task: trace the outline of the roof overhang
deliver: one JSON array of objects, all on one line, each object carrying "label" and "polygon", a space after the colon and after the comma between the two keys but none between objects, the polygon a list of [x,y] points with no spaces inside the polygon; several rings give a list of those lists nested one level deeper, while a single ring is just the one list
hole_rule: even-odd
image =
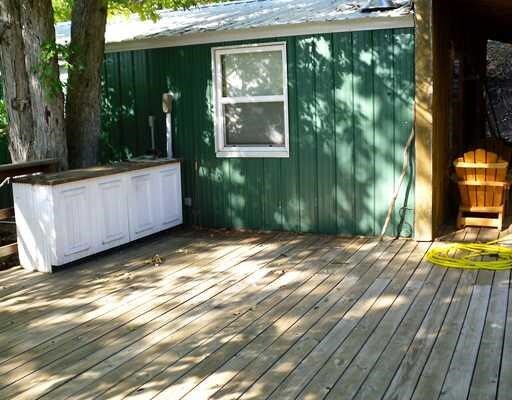
[{"label": "roof overhang", "polygon": [[414,15],[410,15],[387,17],[375,17],[338,21],[314,22],[266,27],[230,30],[198,32],[173,36],[157,36],[118,42],[111,42],[106,44],[106,52],[117,52],[192,45],[219,43],[233,41],[265,39],[272,38],[326,33],[349,32],[388,29],[410,28],[414,27]]},{"label": "roof overhang", "polygon": [[[390,10],[371,12],[363,12],[369,0],[240,0],[212,4],[181,10],[163,10],[159,12],[159,18],[155,21],[142,20],[136,15],[126,18],[110,21],[107,25],[105,37],[107,52],[112,52],[224,42],[228,41],[249,40],[312,34],[412,27],[414,22],[411,0],[394,0],[395,8]],[[70,36],[70,22],[56,25],[56,35],[58,43],[68,43]]]}]

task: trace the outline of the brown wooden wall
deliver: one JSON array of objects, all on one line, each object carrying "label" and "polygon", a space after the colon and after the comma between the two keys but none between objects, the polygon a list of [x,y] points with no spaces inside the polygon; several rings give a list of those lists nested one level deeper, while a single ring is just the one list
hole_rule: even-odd
[{"label": "brown wooden wall", "polygon": [[450,131],[452,127],[451,123],[453,110],[451,106],[453,81],[452,76],[453,67],[452,50],[451,46],[453,33],[450,22],[451,16],[445,1],[436,1],[433,6],[433,19],[434,23],[433,36],[433,49],[434,53],[433,62],[434,81],[433,112],[433,135],[432,146],[433,180],[432,184],[433,192],[433,212],[434,236],[445,221],[450,210],[450,197],[449,170],[450,160],[453,156],[451,149]]},{"label": "brown wooden wall", "polygon": [[450,178],[452,160],[465,151],[476,147],[485,133],[485,124],[486,112],[483,94],[486,70],[486,46],[488,34],[477,29],[467,29],[478,25],[472,16],[465,14],[462,8],[444,0],[416,0],[416,123],[416,144],[417,162],[416,201],[417,207],[416,224],[417,238],[427,240],[436,236],[441,226],[449,221],[457,206],[458,199],[453,183]]}]

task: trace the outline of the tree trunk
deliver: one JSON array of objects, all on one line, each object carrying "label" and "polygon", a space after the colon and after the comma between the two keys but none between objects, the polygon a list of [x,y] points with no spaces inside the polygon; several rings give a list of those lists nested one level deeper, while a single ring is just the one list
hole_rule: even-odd
[{"label": "tree trunk", "polygon": [[107,14],[107,0],[75,0],[72,13],[71,42],[72,55],[70,60],[73,67],[69,72],[66,112],[67,135],[70,166],[74,168],[80,168],[94,165],[98,162],[99,142],[101,130],[101,72],[104,55],[105,42],[104,40]]},{"label": "tree trunk", "polygon": [[[40,63],[43,44],[55,42],[54,21],[51,0],[1,0],[0,5],[0,53],[4,83],[4,94],[9,120],[10,155],[14,162],[51,158],[58,158],[61,162],[61,168],[67,168],[67,146],[65,138],[64,115],[64,99],[61,92],[50,97],[37,76],[37,68]],[[58,65],[56,57],[46,66],[48,75],[52,79],[58,79],[59,75]]]},{"label": "tree trunk", "polygon": [[[55,42],[55,32],[53,10],[51,0],[21,0],[21,18],[23,29],[23,38],[25,49],[25,60],[28,77],[32,112],[35,132],[33,146],[35,154],[37,159],[46,158],[58,158],[61,162],[61,167],[67,168],[67,147],[64,114],[64,96],[61,90],[52,94],[43,85],[39,77],[37,70],[41,62],[42,45]],[[57,56],[56,55],[46,67],[48,79],[58,83],[59,77],[59,69]]]},{"label": "tree trunk", "polygon": [[2,71],[4,96],[9,122],[8,128],[11,158],[14,162],[34,159],[32,144],[34,138],[33,123],[30,100],[30,96],[26,70],[19,3],[15,0],[0,1],[0,52]]}]

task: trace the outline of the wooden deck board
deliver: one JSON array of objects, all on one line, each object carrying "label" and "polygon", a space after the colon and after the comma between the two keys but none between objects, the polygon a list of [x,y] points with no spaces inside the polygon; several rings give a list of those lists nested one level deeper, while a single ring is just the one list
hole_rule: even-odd
[{"label": "wooden deck board", "polygon": [[[512,365],[506,352],[512,343],[512,301],[509,271],[502,272],[449,270],[433,266],[422,259],[429,246],[401,240],[378,243],[373,239],[275,233],[197,231],[175,231],[87,261],[53,275],[31,274],[17,268],[0,275],[0,398],[35,399],[149,398],[174,399],[344,399],[507,399],[512,388]],[[449,235],[448,241],[489,241],[499,237],[495,230],[470,228]],[[147,263],[156,252],[166,258],[159,268]]]},{"label": "wooden deck board", "polygon": [[382,321],[348,368],[329,391],[325,399],[350,399],[354,398],[361,387],[397,331],[401,327],[406,326],[404,330],[413,329],[419,319],[430,304],[445,276],[445,271],[435,268],[433,268],[424,282],[416,282],[416,291],[401,302],[399,302],[392,313],[388,313]]},{"label": "wooden deck board", "polygon": [[505,330],[502,350],[501,361],[498,385],[498,393],[497,400],[504,400],[508,398],[512,392],[512,357],[509,357],[505,350],[512,348],[512,297],[511,292],[512,288],[509,281],[507,313],[505,322]]},{"label": "wooden deck board", "polygon": [[[284,398],[295,398],[305,386],[332,357],[334,353],[345,353],[348,337],[353,339],[363,337],[365,328],[372,326],[372,320],[378,319],[378,315],[382,315],[384,310],[391,305],[401,289],[406,283],[410,275],[415,271],[415,266],[406,263],[414,249],[408,246],[403,251],[395,256],[392,263],[385,272],[393,271],[389,277],[390,281],[386,287],[370,306],[364,315],[360,314],[355,317],[350,318],[350,313],[355,312],[354,308],[337,322],[337,326],[324,336],[317,336],[318,343],[286,378],[272,394],[271,398],[277,399]],[[348,345],[352,350],[355,346],[353,342]],[[321,377],[327,378],[322,372]],[[326,372],[331,368],[324,368]],[[286,361],[283,357],[280,362]],[[382,274],[379,279],[383,279]]]},{"label": "wooden deck board", "polygon": [[[277,298],[278,302],[274,308],[267,309],[265,304],[258,308],[256,313],[251,313],[226,329],[216,333],[210,338],[206,337],[199,347],[192,347],[190,352],[187,347],[163,352],[157,359],[151,360],[134,374],[130,376],[107,393],[110,399],[113,393],[117,399],[122,393],[126,394],[130,392],[165,372],[176,372],[176,379],[208,357],[213,363],[217,358],[223,359],[223,355],[232,354],[238,347],[258,334],[277,321],[283,320],[283,316],[293,313],[301,314],[305,308],[311,307],[311,301],[329,286],[328,275],[315,273],[310,279],[305,280],[303,285],[299,287],[293,286],[290,293],[288,290],[278,296],[285,294],[285,298]],[[224,352],[217,351],[222,347]],[[145,388],[151,389],[151,384]],[[140,393],[145,396],[145,392]]]},{"label": "wooden deck board", "polygon": [[[33,297],[21,295],[33,292],[37,295],[45,296],[44,290],[55,291],[64,290],[71,285],[78,285],[82,287],[98,279],[98,275],[91,272],[101,268],[101,277],[108,273],[114,273],[118,271],[124,271],[128,268],[144,263],[152,252],[175,247],[180,247],[187,243],[192,243],[196,240],[206,240],[205,236],[200,234],[196,237],[189,234],[184,234],[180,232],[173,235],[162,235],[162,237],[148,239],[147,245],[141,248],[136,243],[110,251],[100,258],[95,257],[80,263],[80,271],[76,272],[73,268],[60,271],[57,282],[55,276],[37,272],[28,273],[22,270],[26,274],[26,278],[11,282],[2,292],[1,302],[12,299],[18,302],[30,303]],[[77,280],[78,275],[83,279]]]},{"label": "wooden deck board", "polygon": [[[159,288],[151,282],[152,275],[155,281],[171,283],[173,279],[178,279],[184,275],[183,270],[187,275],[191,269],[184,269],[196,260],[192,253],[187,256],[180,256],[181,260],[173,257],[173,269],[167,269],[164,265],[158,268],[149,265],[142,268],[134,274],[129,274],[121,280],[109,279],[103,280],[103,286],[110,287],[112,291],[110,291],[106,287],[102,294],[95,296],[93,291],[90,296],[82,295],[79,289],[62,295],[65,300],[52,302],[51,306],[42,302],[50,311],[40,310],[39,317],[33,316],[30,320],[37,320],[33,327],[52,324],[56,327],[57,323],[62,326],[62,333],[74,325],[86,322],[99,317],[106,311],[116,307],[121,302],[125,303],[137,297],[143,291],[147,292]],[[9,332],[16,333],[13,337],[0,341],[0,349],[11,349],[19,343],[18,348],[10,350],[10,352],[19,351],[20,346],[26,346],[31,334],[26,332],[25,324],[13,324]],[[14,313],[18,310],[24,310],[23,307],[5,307],[6,312]],[[212,252],[213,256],[221,258],[225,255]],[[35,340],[41,340],[40,335],[36,335]],[[73,293],[73,297],[69,297],[69,293]],[[64,315],[61,310],[67,310]],[[43,304],[36,307],[43,308]],[[107,281],[112,284],[105,285]],[[210,258],[202,256],[206,260]]]},{"label": "wooden deck board", "polygon": [[[245,249],[245,252],[231,251],[227,257],[222,257],[202,268],[202,264],[206,263],[213,258],[204,256],[201,260],[197,260],[193,267],[189,268],[187,274],[182,276],[188,278],[184,280],[179,279],[175,282],[181,285],[173,285],[173,280],[160,279],[161,289],[157,291],[150,289],[149,294],[139,291],[135,291],[129,295],[137,300],[130,302],[126,302],[120,307],[115,308],[88,323],[79,325],[51,340],[47,340],[36,346],[29,352],[24,352],[0,365],[0,370],[9,381],[13,381],[27,375],[31,372],[30,365],[47,365],[80,347],[76,344],[84,345],[116,330],[121,330],[129,323],[135,324],[139,318],[147,317],[149,312],[159,309],[163,312],[172,309],[172,302],[179,296],[190,295],[202,281],[195,279],[210,269],[213,273],[213,267],[218,264],[221,268],[216,274],[226,276],[227,269],[237,266],[240,259],[248,256],[254,249],[250,247]],[[173,291],[168,289],[166,285],[172,285]],[[25,363],[29,363],[28,367],[22,367]],[[226,246],[226,248],[233,250],[232,246]],[[194,257],[189,257],[191,262]],[[194,269],[198,269],[193,275]]]},{"label": "wooden deck board", "polygon": [[[440,291],[434,301],[409,347],[404,355],[404,351],[398,351],[397,356],[405,355],[398,365],[399,366],[391,369],[392,380],[386,390],[383,398],[387,400],[411,398],[426,361],[438,336],[442,325],[445,320],[451,302],[456,301],[457,290],[461,285],[461,279],[454,288],[455,292],[447,294]],[[461,271],[451,273],[460,277]],[[451,289],[448,285],[447,290]]]},{"label": "wooden deck board", "polygon": [[446,376],[441,390],[440,399],[454,399],[467,398],[473,375],[476,360],[483,332],[484,324],[486,316],[490,293],[490,286],[481,286],[477,284],[474,288],[465,321]]},{"label": "wooden deck board", "polygon": [[438,334],[434,345],[419,377],[412,398],[418,400],[428,398],[432,398],[437,399],[441,391],[442,386],[451,361],[454,350],[457,343],[467,311],[477,273],[474,271],[463,271],[455,294],[449,308],[448,313]]},{"label": "wooden deck board", "polygon": [[400,268],[398,274],[372,308],[371,312],[367,314],[350,335],[334,352],[324,364],[313,367],[317,370],[298,396],[299,399],[315,398],[321,394],[326,395],[344,370],[348,367],[380,323],[382,319],[393,306],[398,304],[401,300],[410,296],[417,290],[416,282],[424,279],[430,270],[430,266],[426,263],[420,263],[424,253],[425,248],[417,247],[412,254],[405,252],[402,256],[398,255],[396,268]]},{"label": "wooden deck board", "polygon": [[[97,377],[102,377],[115,369],[124,364],[130,361],[139,354],[143,354],[147,357],[151,355],[157,355],[169,348],[184,347],[181,342],[185,340],[190,336],[189,332],[193,331],[196,340],[205,328],[211,334],[238,315],[248,311],[247,304],[259,303],[266,294],[270,287],[279,277],[279,273],[284,268],[291,268],[290,260],[298,251],[300,255],[306,243],[298,242],[299,247],[295,246],[285,250],[288,257],[281,257],[241,280],[231,285],[226,291],[222,292],[222,298],[207,303],[207,312],[201,314],[183,329],[170,331],[171,335],[166,335],[165,330],[160,330],[155,334],[144,337],[143,341],[136,342],[117,354],[96,365],[76,379],[71,384],[52,392],[49,396],[72,395],[76,399],[76,392],[80,391],[87,386],[92,384]],[[231,300],[227,306],[223,301],[225,295]],[[258,282],[253,279],[257,274]]]},{"label": "wooden deck board", "polygon": [[[440,320],[442,321],[445,312],[451,300],[460,276],[460,271],[452,270],[447,272],[443,281],[431,303],[415,309],[412,307],[413,312],[406,316],[388,344],[385,350],[381,355],[355,397],[357,400],[372,398],[386,391],[395,376],[397,370],[404,360],[404,354],[407,354],[413,344],[414,339],[417,337],[427,338],[431,335],[435,335]],[[419,350],[424,344],[417,344]],[[408,371],[414,374],[413,370]]]},{"label": "wooden deck board", "polygon": [[[199,355],[193,368],[185,374],[174,375],[174,371],[181,371],[182,363],[173,366],[169,369],[163,370],[158,381],[153,380],[140,388],[143,388],[135,398],[148,398],[150,393],[165,399],[171,392],[173,397],[176,392],[185,395],[194,383],[199,383],[201,377],[205,377],[212,373],[226,361],[237,354],[237,360],[245,361],[247,356],[243,358],[242,354],[251,356],[261,348],[265,349],[276,337],[280,332],[285,332],[298,321],[310,315],[312,311],[320,311],[324,308],[329,309],[336,297],[331,295],[331,300],[323,304],[319,302],[330,293],[335,293],[336,288],[340,288],[340,292],[349,285],[352,276],[345,274],[356,268],[375,248],[377,243],[371,242],[364,246],[347,260],[347,264],[343,264],[341,273],[327,275],[327,280],[314,291],[313,296],[299,303],[284,315],[280,315],[277,320],[262,320],[248,332],[244,332],[231,340],[221,349],[208,358],[205,363],[201,363],[203,356]],[[335,258],[333,253],[324,263],[328,263],[329,258]],[[187,375],[191,379],[186,379]]]},{"label": "wooden deck board", "polygon": [[[166,333],[168,329],[172,330],[186,325],[196,318],[199,313],[215,306],[214,302],[210,300],[216,297],[237,282],[254,272],[267,263],[278,257],[288,249],[287,240],[299,241],[290,237],[286,240],[271,243],[249,259],[236,260],[234,276],[229,279],[222,276],[204,280],[201,285],[195,287],[173,301],[165,307],[161,307],[150,312],[143,314],[131,329],[121,328],[108,334],[102,338],[83,346],[54,363],[50,364],[52,371],[66,371],[57,378],[51,379],[44,377],[26,376],[4,390],[0,390],[0,396],[4,395],[8,397],[15,395],[19,398],[34,398],[54,389],[100,362],[150,334],[154,336]],[[23,395],[16,392],[22,389]]]},{"label": "wooden deck board", "polygon": [[[151,259],[156,253],[165,258],[172,255],[174,261],[177,262],[176,255],[181,259],[180,268],[184,268],[193,262],[192,258],[197,251],[216,247],[220,242],[201,238],[179,238],[171,242],[167,240],[155,245],[144,248],[134,257],[135,249],[128,249],[128,254],[123,253],[108,255],[106,265],[96,258],[87,263],[80,270],[85,273],[89,270],[97,270],[101,267],[101,274],[87,274],[83,280],[72,274],[72,270],[59,274],[59,279],[54,275],[50,276],[46,275],[47,285],[40,285],[27,288],[23,291],[18,291],[18,296],[13,298],[3,297],[0,305],[3,309],[14,310],[18,307],[24,310],[23,319],[17,321],[10,319],[8,329],[12,330],[14,324],[22,325],[28,319],[37,318],[41,315],[55,310],[60,303],[65,305],[68,298],[67,294],[72,292],[77,299],[82,294],[84,303],[95,300],[122,289],[126,289],[126,281],[137,284],[138,278],[145,279],[149,276],[147,267],[152,267]],[[241,243],[251,243],[251,238],[241,239]],[[259,240],[260,243],[267,238],[252,238],[253,241]],[[107,286],[103,284],[107,279],[111,283]],[[72,305],[77,307],[76,298]],[[225,244],[230,241],[223,241],[219,244]],[[161,271],[151,271],[157,274]],[[119,283],[118,288],[113,284]],[[51,303],[52,307],[48,307]]]},{"label": "wooden deck board", "polygon": [[503,347],[503,339],[505,330],[510,276],[510,271],[500,271],[495,273],[486,320],[475,367],[473,379],[471,385],[468,400],[479,400],[494,399],[496,396]]},{"label": "wooden deck board", "polygon": [[[224,250],[220,252],[211,252],[209,256],[204,255],[194,263],[193,267],[183,270],[178,263],[181,256],[172,259],[172,267],[167,274],[164,265],[157,277],[160,286],[141,285],[140,281],[137,287],[132,284],[126,285],[126,295],[119,298],[113,302],[101,303],[96,305],[96,309],[89,313],[93,314],[88,316],[84,308],[67,312],[65,323],[53,321],[53,326],[48,335],[41,335],[41,329],[34,332],[21,333],[13,329],[13,333],[19,334],[15,336],[20,345],[8,348],[6,354],[15,355],[23,353],[28,346],[32,345],[32,352],[41,350],[48,351],[48,342],[55,347],[59,347],[59,353],[62,353],[64,340],[75,333],[73,329],[79,327],[78,336],[84,334],[84,330],[92,330],[94,334],[98,333],[88,325],[106,320],[110,322],[114,321],[114,316],[119,315],[125,323],[130,320],[124,310],[137,311],[141,314],[155,306],[154,302],[164,303],[180,293],[186,294],[187,290],[197,286],[201,281],[197,282],[193,279],[208,270],[203,266],[214,259],[223,267],[217,273],[223,273],[225,269],[237,265],[237,259],[229,263],[229,259],[238,254],[238,250],[230,246],[224,246],[227,250],[231,250],[227,256]],[[10,359],[7,364],[0,363],[0,371],[11,370],[18,365]],[[176,285],[176,283],[181,284],[176,286],[178,292],[166,293],[166,285]],[[189,255],[186,259],[185,266],[189,266],[190,262],[194,262],[195,255]],[[40,326],[42,322],[51,322],[42,318],[40,322],[33,325],[35,327]],[[79,313],[80,317],[72,318],[68,315],[74,313]],[[142,308],[138,307],[141,301],[144,302]],[[23,341],[20,342],[19,335],[23,335]],[[146,300],[145,295],[150,295]],[[249,250],[254,248],[251,245]]]},{"label": "wooden deck board", "polygon": [[[359,265],[357,270],[368,271],[347,287],[348,291],[344,291],[342,286],[338,286],[333,294],[322,302],[318,307],[311,310],[307,318],[303,318],[288,331],[280,336],[267,348],[259,355],[258,350],[259,346],[255,345],[256,351],[252,350],[253,361],[246,366],[224,390],[232,391],[228,387],[235,388],[240,391],[245,387],[249,389],[240,398],[268,397],[284,379],[292,368],[301,361],[305,354],[325,337],[326,333],[335,328],[340,330],[345,327],[335,326],[342,321],[355,321],[362,316],[388,284],[388,280],[380,277],[403,244],[399,242],[383,251],[380,257],[367,257],[370,261],[368,266]],[[331,308],[322,313],[322,306],[331,302]],[[196,394],[196,389],[188,394],[186,398],[193,399]],[[196,388],[200,393],[208,393],[205,386]],[[232,369],[230,365],[226,365],[223,370]],[[383,260],[380,266],[378,260]]]},{"label": "wooden deck board", "polygon": [[[215,323],[202,326],[195,335],[187,338],[174,347],[170,345],[168,339],[163,341],[149,351],[144,352],[119,365],[109,373],[102,376],[108,379],[100,379],[92,384],[95,388],[83,391],[84,396],[100,394],[110,390],[106,396],[110,398],[117,398],[126,390],[130,391],[135,385],[133,380],[137,378],[136,373],[146,366],[146,379],[149,375],[148,369],[158,365],[159,361],[165,360],[169,363],[172,356],[177,359],[200,349],[202,356],[222,346],[222,342],[242,331],[269,312],[285,304],[289,296],[293,293],[303,284],[303,288],[313,283],[313,287],[327,277],[322,277],[318,280],[312,278],[315,273],[315,266],[309,264],[305,276],[300,273],[301,268],[307,266],[300,263],[316,250],[312,247],[305,247],[277,266],[282,271],[298,264],[297,270],[287,274],[277,273],[279,277],[263,289],[252,294],[252,298],[244,300],[246,304],[242,308],[236,304],[221,309],[224,315],[216,319]],[[347,243],[348,247],[358,248],[358,243]],[[151,370],[156,375],[157,367]],[[76,394],[73,398],[81,398]]]}]

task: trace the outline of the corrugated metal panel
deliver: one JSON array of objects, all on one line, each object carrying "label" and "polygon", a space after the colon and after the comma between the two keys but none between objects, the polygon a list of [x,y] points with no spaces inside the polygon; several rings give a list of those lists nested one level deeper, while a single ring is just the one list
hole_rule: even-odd
[{"label": "corrugated metal panel", "polygon": [[[415,77],[414,56],[413,33],[401,31],[402,35],[395,35],[393,44],[394,74],[394,127],[395,149],[394,153],[395,165],[395,184],[398,177],[396,173],[398,165],[401,165],[403,149],[414,126],[411,109],[413,109],[415,92],[414,81]],[[400,193],[395,210],[395,228],[409,232],[413,232],[413,228],[414,210],[412,197],[414,197],[414,174],[415,164],[412,158],[409,164],[409,171],[404,182],[408,186]],[[405,218],[399,218],[401,214]]]},{"label": "corrugated metal panel", "polygon": [[[369,0],[311,0],[307,1],[285,0],[247,0],[243,1],[233,1],[194,7],[183,10],[164,10],[159,12],[159,17],[158,21],[142,20],[136,15],[128,19],[113,20],[106,27],[106,43],[123,43],[137,40],[170,37],[178,37],[195,33],[229,31],[308,23],[327,22],[363,19],[398,17],[411,13],[411,0],[394,0],[398,9],[369,13],[361,12],[362,8],[367,4]],[[59,43],[70,42],[70,22],[56,24],[56,36]]]},{"label": "corrugated metal panel", "polygon": [[[148,50],[108,56],[106,67],[106,89],[112,99],[113,108],[123,110],[111,133],[118,136],[119,145],[128,147],[135,155],[145,151],[149,134],[140,113],[157,115],[159,150],[165,152],[164,118],[159,106],[162,91],[173,90],[176,98],[173,117],[175,154],[184,159],[183,189],[184,197],[192,197],[194,208],[185,207],[185,222],[211,227],[226,227],[354,234],[377,234],[385,217],[388,202],[401,171],[402,152],[412,126],[412,107],[414,99],[414,36],[411,28],[365,32],[341,33],[287,38],[290,130],[290,159],[225,159],[216,157],[214,148],[211,67],[211,45],[200,45],[177,48]],[[399,216],[404,214],[403,233],[410,234],[413,220],[413,173],[410,173],[400,196],[390,233],[395,232],[401,223]]]}]

